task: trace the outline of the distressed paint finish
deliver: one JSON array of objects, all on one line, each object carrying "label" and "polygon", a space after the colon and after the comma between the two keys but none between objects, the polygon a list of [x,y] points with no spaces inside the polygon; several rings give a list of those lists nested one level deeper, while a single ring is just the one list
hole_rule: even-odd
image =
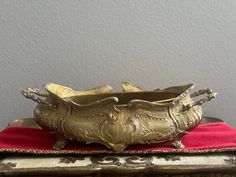
[{"label": "distressed paint finish", "polygon": [[221,154],[201,155],[164,155],[154,156],[149,155],[143,156],[113,156],[115,155],[105,156],[100,155],[92,156],[69,156],[47,157],[36,157],[9,156],[1,159],[0,164],[0,174],[9,175],[22,175],[26,174],[31,175],[35,174],[45,176],[48,174],[55,175],[63,171],[63,176],[76,175],[100,176],[104,173],[122,176],[132,176],[139,173],[139,176],[151,176],[149,175],[157,176],[161,173],[167,176],[206,176],[216,176],[221,177],[236,176],[236,164],[235,162],[236,158],[235,154]]}]

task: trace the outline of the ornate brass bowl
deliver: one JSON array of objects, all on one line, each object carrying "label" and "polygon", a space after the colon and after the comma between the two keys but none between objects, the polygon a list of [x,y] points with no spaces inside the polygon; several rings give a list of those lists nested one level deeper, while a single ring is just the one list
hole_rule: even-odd
[{"label": "ornate brass bowl", "polygon": [[[183,136],[200,123],[202,116],[202,110],[201,105],[205,102],[210,100],[216,96],[216,93],[209,89],[204,89],[190,94],[190,91],[194,88],[194,84],[166,88],[161,90],[157,89],[153,91],[146,91],[127,82],[122,82],[123,92],[117,93],[112,93],[112,88],[109,86],[103,86],[93,89],[85,91],[75,91],[70,88],[55,84],[50,83],[45,85],[47,92],[34,88],[29,88],[22,91],[23,95],[39,103],[34,112],[34,117],[40,126],[53,132],[57,135],[58,139],[53,149],[62,149],[66,144],[67,140],[76,140],[88,143],[100,143],[113,150],[119,152],[123,151],[129,144],[144,144],[157,143],[165,141],[171,141],[174,147],[179,148],[185,147],[180,140]],[[203,94],[208,95],[198,101],[193,101],[192,98]],[[47,98],[42,100],[39,96]]]}]

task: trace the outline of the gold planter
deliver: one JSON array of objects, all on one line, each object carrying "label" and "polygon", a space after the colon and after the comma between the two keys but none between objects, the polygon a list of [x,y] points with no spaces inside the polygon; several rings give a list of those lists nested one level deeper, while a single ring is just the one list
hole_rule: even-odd
[{"label": "gold planter", "polygon": [[[180,140],[183,136],[200,123],[202,116],[202,110],[201,105],[205,102],[210,100],[216,96],[216,93],[209,89],[204,89],[190,94],[190,91],[194,88],[194,84],[166,88],[161,90],[157,89],[153,91],[146,91],[127,82],[122,82],[123,92],[116,93],[112,93],[112,88],[109,86],[103,86],[93,89],[85,91],[75,91],[70,88],[55,84],[50,83],[45,85],[46,92],[40,90],[35,88],[29,88],[22,91],[23,95],[39,103],[34,112],[34,117],[36,121],[40,126],[53,132],[57,135],[58,139],[53,149],[63,149],[68,140],[76,140],[88,143],[100,143],[113,150],[119,152],[123,151],[129,144],[144,144],[157,143],[165,141],[171,141],[176,148],[183,148],[184,146]],[[192,98],[203,94],[208,95],[198,101],[193,101]],[[43,101],[39,96],[46,97]]]}]

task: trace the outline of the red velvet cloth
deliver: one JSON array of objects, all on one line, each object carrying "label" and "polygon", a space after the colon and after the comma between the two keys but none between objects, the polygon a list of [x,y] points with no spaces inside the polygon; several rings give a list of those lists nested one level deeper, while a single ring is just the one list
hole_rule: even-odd
[{"label": "red velvet cloth", "polygon": [[[186,148],[180,149],[176,149],[168,142],[156,144],[146,145],[132,145],[125,149],[124,153],[175,153],[179,152],[184,153],[194,153],[215,152],[232,151],[236,151],[236,129],[234,129],[225,123],[211,123],[213,124],[200,125],[193,130],[182,138],[182,141]],[[104,153],[114,153],[110,150],[104,146],[99,144],[93,144],[87,145],[83,143],[75,141],[70,141],[68,145],[62,150],[53,150],[52,147],[56,141],[55,135],[45,130],[41,129],[22,127],[10,127],[0,132],[0,152],[17,152],[24,153],[47,154],[81,154]]]}]

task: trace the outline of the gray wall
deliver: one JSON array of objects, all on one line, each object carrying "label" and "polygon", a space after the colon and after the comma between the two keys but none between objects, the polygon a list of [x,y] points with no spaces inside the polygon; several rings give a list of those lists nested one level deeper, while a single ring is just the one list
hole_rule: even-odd
[{"label": "gray wall", "polygon": [[18,118],[31,117],[35,103],[24,98],[19,92],[24,88],[31,87],[42,87],[43,83],[52,82],[69,86],[78,89],[86,89],[104,84],[110,84],[118,90],[120,81],[127,80],[147,89],[162,88],[169,86],[186,84],[191,82],[195,83],[198,89],[209,87],[219,92],[217,99],[204,105],[205,115],[219,117],[236,127],[236,81],[235,77],[236,73],[236,0],[217,1],[213,0],[209,1],[204,0],[148,1],[93,0],[83,1],[56,1],[0,0],[0,6],[0,120],[0,128],[5,127],[9,121]]}]

